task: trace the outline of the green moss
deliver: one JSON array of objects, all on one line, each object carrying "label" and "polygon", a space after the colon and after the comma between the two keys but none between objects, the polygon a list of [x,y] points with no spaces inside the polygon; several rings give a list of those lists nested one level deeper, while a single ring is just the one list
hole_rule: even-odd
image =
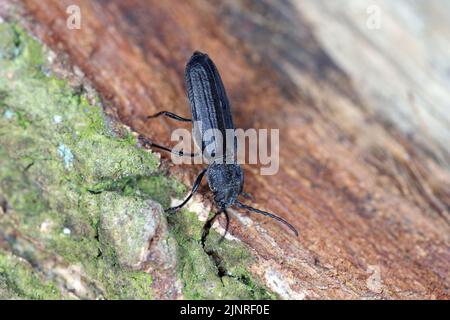
[{"label": "green moss", "polygon": [[[267,290],[262,283],[249,272],[247,267],[255,262],[247,248],[235,241],[227,241],[219,242],[221,236],[212,229],[205,246],[206,250],[212,250],[221,258],[221,267],[226,270],[227,274],[221,277],[218,274],[218,267],[212,258],[206,253],[200,242],[203,223],[199,221],[196,215],[186,210],[182,211],[168,217],[172,232],[178,243],[179,270],[184,286],[184,296],[189,299],[273,299],[277,297]],[[91,190],[96,192],[117,191],[130,195],[140,194],[155,199],[166,207],[170,206],[170,198],[166,190],[175,190],[178,197],[182,197],[186,188],[170,178],[159,176],[135,177],[118,180],[105,180],[92,187]]]},{"label": "green moss", "polygon": [[9,253],[0,251],[0,299],[20,298],[33,299],[60,299],[61,295],[55,284],[50,281],[46,281],[37,275],[31,266],[25,261],[13,256]]},{"label": "green moss", "polygon": [[[164,207],[168,207],[172,196],[182,197],[187,189],[177,181],[158,172],[159,161],[155,156],[137,147],[134,136],[126,129],[115,130],[98,105],[92,105],[84,95],[70,88],[64,80],[58,79],[47,72],[50,68],[46,63],[46,49],[15,25],[0,24],[0,196],[7,202],[8,214],[0,215],[0,235],[6,246],[15,256],[0,255],[0,293],[9,297],[38,298],[66,298],[66,290],[56,291],[51,279],[59,277],[51,270],[42,275],[36,271],[53,262],[65,267],[80,265],[86,297],[116,299],[147,299],[153,297],[151,276],[144,272],[133,270],[137,247],[142,246],[147,218],[144,204],[150,199],[159,202]],[[194,214],[184,211],[169,217],[170,232],[178,243],[178,267],[186,298],[201,299],[233,298],[266,299],[275,297],[247,271],[248,266],[253,263],[253,258],[242,244],[232,241],[218,243],[219,235],[213,230],[206,246],[221,257],[221,265],[228,273],[219,278],[217,263],[204,250],[199,241],[202,225]],[[35,269],[23,263],[19,256],[32,263]],[[22,262],[15,270],[11,261]],[[124,215],[132,218],[131,225],[124,219]],[[121,235],[121,225],[127,225],[126,231]]]},{"label": "green moss", "polygon": [[[179,244],[179,270],[184,286],[184,294],[187,299],[273,299],[277,297],[268,291],[260,281],[250,274],[247,268],[255,261],[244,245],[235,241],[227,241],[219,242],[221,235],[211,229],[204,248],[200,242],[203,225],[193,213],[184,211],[169,217],[169,221],[173,227],[172,231]],[[208,255],[206,252],[214,252]],[[223,275],[218,273],[225,271]]]},{"label": "green moss", "polygon": [[[113,192],[103,192],[100,196],[100,222],[98,227],[100,243],[112,245],[116,248],[113,261],[118,261],[120,265],[129,267],[131,269],[141,269],[143,251],[139,250],[135,248],[148,248],[148,239],[152,239],[156,233],[159,223],[161,207],[151,202],[142,201],[142,198],[136,197],[125,197]],[[104,253],[108,250],[102,250]]]}]

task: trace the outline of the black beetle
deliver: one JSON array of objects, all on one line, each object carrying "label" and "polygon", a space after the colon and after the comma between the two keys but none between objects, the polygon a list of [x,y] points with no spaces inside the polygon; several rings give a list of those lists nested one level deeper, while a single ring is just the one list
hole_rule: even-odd
[{"label": "black beetle", "polygon": [[[282,218],[270,213],[246,205],[237,200],[239,195],[248,196],[243,191],[244,175],[241,167],[236,160],[236,141],[234,137],[232,156],[229,151],[215,154],[217,150],[227,150],[226,131],[228,129],[234,130],[230,106],[223,83],[214,63],[206,54],[196,51],[187,63],[185,71],[185,81],[191,109],[192,119],[185,118],[167,111],[162,111],[146,118],[157,118],[162,115],[180,121],[193,123],[193,134],[195,143],[202,150],[203,154],[207,153],[210,160],[208,167],[199,174],[194,183],[191,193],[180,205],[167,209],[168,212],[175,212],[184,206],[197,191],[204,175],[206,174],[209,187],[213,193],[215,203],[219,209],[217,213],[207,221],[203,230],[202,241],[203,245],[213,222],[218,215],[224,213],[227,221],[226,230],[228,230],[229,222],[229,217],[226,209],[234,205],[275,219],[285,224],[298,236],[298,232],[292,225]],[[181,156],[187,155],[194,158],[195,154],[184,154],[154,143],[141,137],[144,144],[177,154]],[[217,129],[222,135],[223,139],[214,139],[206,141],[204,134],[208,129]],[[222,146],[214,145],[221,142]],[[233,158],[230,164],[229,157]],[[206,153],[207,144],[209,148]]]}]

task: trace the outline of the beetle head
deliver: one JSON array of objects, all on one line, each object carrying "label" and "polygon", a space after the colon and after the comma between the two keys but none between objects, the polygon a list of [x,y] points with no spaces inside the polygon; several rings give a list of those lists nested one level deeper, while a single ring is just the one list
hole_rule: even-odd
[{"label": "beetle head", "polygon": [[207,180],[210,188],[214,195],[214,199],[218,207],[225,209],[229,207],[235,203],[237,198],[242,191],[243,183],[243,173],[241,167],[237,164],[223,164],[213,163],[208,167],[207,174]]}]

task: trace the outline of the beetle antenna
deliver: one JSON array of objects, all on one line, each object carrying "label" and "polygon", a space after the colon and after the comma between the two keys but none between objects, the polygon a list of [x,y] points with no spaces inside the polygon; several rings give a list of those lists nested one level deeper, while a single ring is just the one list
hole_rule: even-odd
[{"label": "beetle antenna", "polygon": [[294,226],[293,226],[288,222],[282,218],[271,213],[260,210],[246,205],[238,201],[237,200],[236,205],[240,208],[246,209],[250,211],[251,211],[267,216],[271,218],[279,221],[284,224],[292,230],[296,236],[298,236],[298,232]]}]

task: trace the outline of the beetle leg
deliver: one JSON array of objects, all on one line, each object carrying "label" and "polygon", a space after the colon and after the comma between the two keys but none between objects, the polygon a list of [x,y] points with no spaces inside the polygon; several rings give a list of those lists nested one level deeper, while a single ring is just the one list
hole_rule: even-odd
[{"label": "beetle leg", "polygon": [[219,242],[220,243],[224,240],[229,228],[230,220],[228,212],[224,209],[214,214],[214,216],[207,221],[204,226],[202,232],[201,242],[203,247],[204,247],[206,240],[213,223],[218,216],[223,213],[225,215],[226,219],[226,223],[225,232],[220,239]]},{"label": "beetle leg", "polygon": [[192,122],[192,120],[190,119],[179,116],[171,112],[166,111],[162,111],[150,116],[147,116],[147,120],[148,119],[156,118],[162,115],[174,119],[178,121],[185,122]]},{"label": "beetle leg", "polygon": [[197,191],[199,187],[203,177],[205,174],[207,170],[208,169],[204,169],[197,177],[194,183],[192,190],[189,195],[180,205],[166,209],[165,211],[171,213],[175,212],[182,208],[192,197]]},{"label": "beetle leg", "polygon": [[140,134],[138,138],[142,145],[149,148],[154,147],[152,148],[157,148],[162,150],[167,151],[176,155],[181,156],[188,156],[192,158],[198,156],[198,153],[184,153],[181,151],[176,151],[167,147],[159,145],[154,143],[148,139],[141,135]]}]

